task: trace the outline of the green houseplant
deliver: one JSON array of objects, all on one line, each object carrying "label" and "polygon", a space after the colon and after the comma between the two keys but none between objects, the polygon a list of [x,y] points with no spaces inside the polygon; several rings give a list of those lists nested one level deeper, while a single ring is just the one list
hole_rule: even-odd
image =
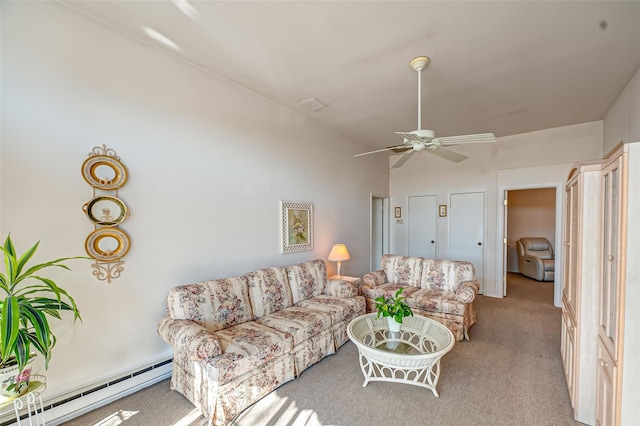
[{"label": "green houseplant", "polygon": [[390,331],[399,331],[400,325],[403,321],[403,318],[407,316],[413,316],[413,313],[411,309],[404,301],[405,297],[401,296],[403,289],[402,287],[396,291],[395,295],[389,298],[382,296],[375,299],[377,311],[377,319],[381,316],[388,318],[390,328],[393,327],[391,319],[394,320],[397,325],[397,329],[393,329]]},{"label": "green houseplant", "polygon": [[67,292],[50,279],[35,274],[48,267],[57,267],[69,270],[62,262],[82,257],[62,258],[30,266],[26,266],[39,247],[39,242],[21,255],[17,254],[9,234],[0,250],[4,253],[5,273],[0,273],[0,336],[0,371],[16,366],[17,376],[11,376],[1,384],[3,394],[19,393],[28,385],[30,370],[24,368],[37,351],[44,356],[46,369],[48,365],[56,339],[49,326],[49,318],[63,319],[60,314],[63,310],[72,312],[74,322],[82,318],[74,300]]}]

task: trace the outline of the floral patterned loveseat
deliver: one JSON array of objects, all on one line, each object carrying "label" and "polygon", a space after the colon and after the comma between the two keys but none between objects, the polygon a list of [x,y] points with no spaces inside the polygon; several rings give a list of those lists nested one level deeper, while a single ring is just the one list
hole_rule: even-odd
[{"label": "floral patterned loveseat", "polygon": [[391,297],[401,286],[407,303],[415,313],[434,319],[448,327],[453,333],[457,341],[469,338],[468,330],[477,321],[473,302],[479,290],[479,285],[475,277],[475,269],[472,263],[464,261],[455,261],[440,259],[425,259],[418,257],[410,257],[388,254],[384,254],[381,260],[381,270],[366,274],[363,278],[362,294],[365,296],[367,312],[376,312],[375,299],[380,296]]},{"label": "floral patterned loveseat", "polygon": [[313,364],[333,353],[348,340],[346,329],[351,319],[365,313],[365,301],[354,284],[340,280],[328,280],[325,264],[321,259],[291,266],[267,268],[236,277],[174,287],[167,297],[167,316],[159,323],[158,332],[165,341],[173,346],[174,354],[171,387],[185,396],[215,425],[227,424],[244,409],[286,382],[292,380]]}]

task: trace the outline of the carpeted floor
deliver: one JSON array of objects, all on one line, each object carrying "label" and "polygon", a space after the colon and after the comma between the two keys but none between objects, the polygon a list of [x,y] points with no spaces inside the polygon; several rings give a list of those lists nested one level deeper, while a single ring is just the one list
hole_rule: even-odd
[{"label": "carpeted floor", "polygon": [[[429,425],[576,425],[572,415],[560,357],[560,327],[561,309],[553,306],[553,284],[534,281],[517,274],[508,274],[507,298],[497,299],[481,296],[475,299],[479,322],[470,329],[471,341],[459,342],[442,360],[442,374],[438,385],[439,399],[426,389],[402,384],[375,382],[362,388],[363,377],[359,367],[357,349],[350,341],[334,355],[326,358],[306,371],[297,379],[284,385],[244,411],[235,421],[235,426],[283,425]],[[135,426],[199,426],[207,423],[180,394],[169,390],[169,381],[164,381],[71,421],[66,425]]]}]

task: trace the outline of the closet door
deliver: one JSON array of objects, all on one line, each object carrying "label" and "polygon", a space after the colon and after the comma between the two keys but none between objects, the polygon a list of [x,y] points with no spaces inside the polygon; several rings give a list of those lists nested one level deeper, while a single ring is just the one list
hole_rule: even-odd
[{"label": "closet door", "polygon": [[437,214],[437,203],[436,196],[410,196],[408,202],[408,227],[409,231],[408,240],[408,255],[426,258],[436,258],[437,254],[436,222]]},{"label": "closet door", "polygon": [[484,193],[480,192],[464,193],[451,194],[450,199],[450,233],[449,243],[450,241],[449,259],[471,261],[474,265],[477,279],[482,293],[483,289],[484,245],[484,214],[485,210],[484,201]]}]

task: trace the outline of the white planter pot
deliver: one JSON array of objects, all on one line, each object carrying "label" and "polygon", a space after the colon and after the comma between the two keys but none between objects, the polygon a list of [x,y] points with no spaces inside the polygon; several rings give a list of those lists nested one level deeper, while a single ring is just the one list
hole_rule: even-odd
[{"label": "white planter pot", "polygon": [[390,332],[399,332],[401,328],[402,324],[397,322],[393,317],[386,317],[387,319],[388,325]]},{"label": "white planter pot", "polygon": [[25,393],[28,387],[31,374],[31,367],[30,365],[33,359],[31,358],[24,369],[19,373],[17,365],[0,369],[0,400],[5,400],[20,396]]}]

